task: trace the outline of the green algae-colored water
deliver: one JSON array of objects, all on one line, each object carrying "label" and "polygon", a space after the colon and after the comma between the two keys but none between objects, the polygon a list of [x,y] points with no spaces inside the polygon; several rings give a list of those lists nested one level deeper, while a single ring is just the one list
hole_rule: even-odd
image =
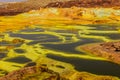
[{"label": "green algae-colored water", "polygon": [[[32,28],[27,28],[22,30],[11,32],[13,31],[4,32],[0,38],[1,42],[0,43],[1,50],[0,55],[1,60],[0,61],[1,66],[0,67],[0,72],[1,76],[2,76],[7,73],[23,67],[28,63],[32,62],[36,62],[39,58],[43,57],[47,56],[46,57],[54,59],[60,61],[72,64],[75,68],[76,70],[80,71],[84,71],[96,74],[103,75],[108,75],[120,77],[120,65],[109,62],[106,60],[102,58],[91,55],[90,55],[79,49],[79,46],[87,44],[102,42],[107,42],[115,40],[120,40],[120,26],[118,25],[110,24],[112,25],[106,25],[100,24],[102,25],[59,25],[51,26],[33,25],[36,27]],[[20,39],[25,41],[23,43],[15,44],[8,42],[14,39]],[[7,46],[11,47],[15,47],[10,49],[5,49],[3,48]],[[68,28],[63,28],[66,27]]]}]

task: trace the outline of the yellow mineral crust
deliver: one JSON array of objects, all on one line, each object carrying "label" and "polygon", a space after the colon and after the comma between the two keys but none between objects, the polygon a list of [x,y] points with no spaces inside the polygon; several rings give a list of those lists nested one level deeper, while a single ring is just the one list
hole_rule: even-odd
[{"label": "yellow mineral crust", "polygon": [[18,30],[23,29],[32,25],[51,25],[68,24],[119,24],[120,22],[120,10],[118,7],[117,9],[113,8],[83,8],[74,7],[70,8],[42,8],[39,10],[33,10],[29,12],[21,14],[14,16],[1,16],[0,19],[0,32],[8,31],[11,30]]}]

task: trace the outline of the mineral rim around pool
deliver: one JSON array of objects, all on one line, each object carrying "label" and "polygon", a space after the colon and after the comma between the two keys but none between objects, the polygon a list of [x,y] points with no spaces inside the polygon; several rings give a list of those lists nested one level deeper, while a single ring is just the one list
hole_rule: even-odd
[{"label": "mineral rim around pool", "polygon": [[80,48],[88,52],[97,56],[105,58],[112,62],[120,64],[120,41],[115,41],[117,42],[109,42],[103,43],[93,44],[81,46]]}]

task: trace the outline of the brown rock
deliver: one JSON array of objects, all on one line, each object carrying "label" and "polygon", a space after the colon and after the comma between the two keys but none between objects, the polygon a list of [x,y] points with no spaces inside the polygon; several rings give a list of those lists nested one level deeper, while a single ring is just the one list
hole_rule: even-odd
[{"label": "brown rock", "polygon": [[22,2],[10,3],[1,3],[0,6],[0,15],[13,15],[25,12],[32,10],[37,10],[41,8],[42,7],[58,7],[67,8],[75,6],[78,7],[88,7],[86,8],[91,7],[119,7],[120,5],[120,0],[30,0]]},{"label": "brown rock", "polygon": [[95,55],[101,57],[105,58],[112,62],[119,64],[120,64],[120,41],[116,41],[118,42],[111,42],[101,43],[89,45],[81,46],[80,48],[88,52],[90,52],[90,53]]},{"label": "brown rock", "polygon": [[48,4],[54,2],[59,1],[63,2],[61,1],[69,1],[67,0],[29,0],[22,2],[8,3],[1,3],[0,6],[0,15],[14,15],[25,12],[32,10],[37,10],[41,8],[42,7],[44,7]]},{"label": "brown rock", "polygon": [[12,72],[5,76],[0,78],[0,80],[39,80],[37,79],[46,80],[62,80],[60,79],[65,80],[67,79],[62,79],[59,75],[59,74],[53,71],[48,69],[49,68],[43,67],[39,67],[34,66],[30,67],[26,67],[20,70],[19,70]]},{"label": "brown rock", "polygon": [[[66,1],[62,3],[59,2],[60,3],[59,5],[58,2],[50,3],[51,4],[49,4],[45,7],[70,7],[74,6],[79,7],[88,7],[86,8],[91,7],[116,7],[120,6],[120,0],[73,0],[69,1]],[[56,5],[56,3],[58,4]],[[64,4],[64,5],[63,6],[63,4]]]}]

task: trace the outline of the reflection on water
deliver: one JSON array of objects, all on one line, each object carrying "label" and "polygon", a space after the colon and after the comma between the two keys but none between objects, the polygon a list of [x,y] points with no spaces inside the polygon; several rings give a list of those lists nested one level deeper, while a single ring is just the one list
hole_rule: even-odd
[{"label": "reflection on water", "polygon": [[[101,40],[91,39],[87,38],[89,39],[83,38],[82,39],[82,40],[72,43],[66,44],[41,44],[43,45],[47,48],[50,49],[62,51],[66,52],[70,53],[79,54],[85,54],[83,52],[79,51],[78,52],[75,48],[80,45],[83,45],[87,43],[92,43],[101,42]],[[67,54],[68,53],[66,53],[66,54]]]},{"label": "reflection on water", "polygon": [[[8,42],[3,41],[1,42],[0,43],[3,48],[6,46],[10,46],[8,47],[11,48],[12,45],[14,48],[10,49],[11,50],[7,49],[8,51],[9,52],[5,53],[6,55],[3,55],[0,64],[4,64],[5,63],[6,65],[0,67],[2,71],[9,71],[7,72],[20,68],[18,67],[12,66],[14,65],[22,67],[26,64],[33,61],[33,62],[40,58],[40,55],[46,56],[53,59],[58,60],[72,64],[72,65],[76,67],[74,68],[80,71],[85,71],[97,74],[104,75],[111,75],[120,77],[120,65],[115,64],[107,61],[108,60],[91,55],[90,55],[79,50],[78,46],[90,43],[107,42],[113,40],[119,40],[120,38],[120,31],[119,33],[120,26],[110,25],[67,25],[59,26],[57,25],[53,27],[53,26],[46,27],[44,26],[38,26],[38,24],[35,28],[29,29],[30,28],[19,31],[13,32],[8,32],[4,33],[5,36],[0,40],[12,40],[16,38],[20,39],[25,40],[25,42],[13,45],[12,43],[8,41]],[[11,67],[12,69],[10,70],[3,67],[7,65],[10,65],[7,67]],[[15,46],[18,45],[20,46]]]},{"label": "reflection on water", "polygon": [[111,75],[120,77],[120,65],[115,64],[105,61],[93,60],[89,60],[85,59],[77,58],[72,57],[68,58],[55,55],[52,55],[48,54],[47,57],[51,58],[65,62],[73,64],[75,66],[75,70],[76,69],[79,71],[85,71],[100,75],[102,74],[103,75]]}]

